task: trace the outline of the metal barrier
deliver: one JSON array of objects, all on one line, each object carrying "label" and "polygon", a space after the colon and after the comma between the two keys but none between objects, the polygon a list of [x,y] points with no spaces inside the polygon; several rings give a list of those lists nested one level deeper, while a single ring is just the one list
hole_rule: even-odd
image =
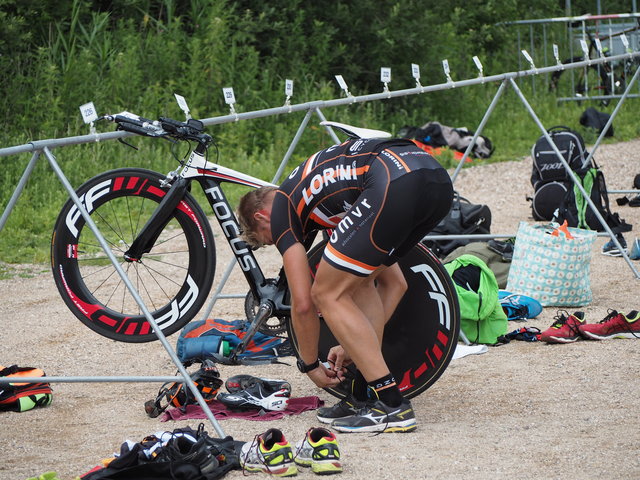
[{"label": "metal barrier", "polygon": [[[352,96],[345,87],[346,97],[327,101],[318,101],[242,113],[236,113],[232,104],[230,115],[202,119],[206,126],[296,112],[306,113],[274,177],[274,183],[279,179],[312,115],[316,113],[322,121],[325,117],[320,109],[456,88],[499,82],[499,87],[483,117],[470,144],[461,158],[452,178],[454,182],[480,134],[507,86],[512,87],[542,133],[553,147],[556,154],[565,167],[573,181],[577,183],[577,178],[552,141],[543,125],[515,81],[519,78],[544,74],[567,69],[575,69],[617,61],[634,60],[640,57],[640,52],[636,52],[540,68],[536,67],[531,56],[525,55],[532,68],[527,70],[484,77],[480,66],[478,78],[455,81],[448,75],[448,64],[444,65],[448,82],[430,86],[421,86],[417,77],[415,88],[393,91],[389,91],[386,84],[382,93],[359,96]],[[34,141],[24,145],[0,149],[0,157],[29,152],[33,154],[0,219],[0,233],[3,228],[39,158],[43,154],[74,202],[137,303],[179,372],[180,376],[168,377],[49,377],[49,381],[70,382],[130,382],[147,381],[152,382],[183,381],[189,388],[219,435],[224,438],[224,433],[198,390],[139,295],[111,252],[103,237],[76,194],[51,151],[53,148],[125,138],[135,134],[124,132],[109,132],[57,139]],[[603,137],[628,95],[640,72],[637,70],[620,99],[609,120],[592,151],[592,155],[598,147]],[[616,238],[581,185],[576,183],[592,210],[616,245],[621,248]],[[229,266],[209,306],[209,313],[219,295],[233,267],[233,261]],[[623,249],[623,256],[636,277],[640,276]],[[40,382],[43,378],[21,378],[21,382]],[[515,234],[492,234],[491,238],[511,236]],[[467,238],[463,234],[447,238]],[[0,379],[0,384],[10,382],[5,379]],[[334,133],[330,132],[334,140],[339,141]]]},{"label": "metal barrier", "polygon": [[[511,26],[517,29],[517,49],[528,48],[530,53],[535,56],[536,52],[540,52],[545,63],[553,60],[549,55],[549,43],[560,44],[560,49],[554,45],[553,54],[557,63],[571,63],[579,60],[618,55],[640,49],[640,13],[622,13],[618,14],[572,16],[505,22],[501,24]],[[580,69],[573,69],[565,74],[560,71],[545,76],[543,87],[548,89],[556,95],[558,101],[598,100],[606,106],[612,99],[620,99],[626,88],[628,80],[638,66],[638,62],[627,60],[614,61],[602,66],[586,66]],[[626,97],[640,97],[640,84],[634,93],[628,93]],[[531,77],[532,86],[535,91],[539,77]],[[522,57],[518,66],[522,68]]]}]

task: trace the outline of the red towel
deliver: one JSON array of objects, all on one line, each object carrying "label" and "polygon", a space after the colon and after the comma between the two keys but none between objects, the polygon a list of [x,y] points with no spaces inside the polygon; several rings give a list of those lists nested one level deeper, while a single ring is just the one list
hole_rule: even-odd
[{"label": "red towel", "polygon": [[[318,396],[310,396],[308,397],[290,398],[287,407],[284,411],[277,411],[253,410],[233,411],[217,400],[213,400],[207,403],[214,416],[217,420],[228,418],[240,418],[259,421],[279,419],[287,415],[299,414],[306,411],[317,409],[325,404]],[[164,422],[171,420],[202,419],[207,418],[201,406],[197,404],[187,406],[185,411],[179,408],[173,408],[164,412],[159,419]]]}]

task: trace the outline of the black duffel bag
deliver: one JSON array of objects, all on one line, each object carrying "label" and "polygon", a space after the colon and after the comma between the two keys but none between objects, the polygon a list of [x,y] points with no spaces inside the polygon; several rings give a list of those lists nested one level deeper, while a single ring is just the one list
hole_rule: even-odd
[{"label": "black duffel bag", "polygon": [[434,235],[455,235],[486,234],[490,233],[491,218],[491,212],[488,205],[474,204],[454,191],[454,197],[451,209],[447,215],[422,241],[432,252],[442,259],[457,248],[472,242],[472,239],[455,238],[440,240],[431,240],[427,237]]}]

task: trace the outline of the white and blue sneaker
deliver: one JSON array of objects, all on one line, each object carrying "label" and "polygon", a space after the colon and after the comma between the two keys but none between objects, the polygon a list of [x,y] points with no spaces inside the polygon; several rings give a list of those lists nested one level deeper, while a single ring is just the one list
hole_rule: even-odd
[{"label": "white and blue sneaker", "polygon": [[509,321],[517,321],[535,318],[542,312],[543,308],[540,302],[531,297],[525,295],[512,293],[505,290],[499,290],[498,297],[501,305]]}]

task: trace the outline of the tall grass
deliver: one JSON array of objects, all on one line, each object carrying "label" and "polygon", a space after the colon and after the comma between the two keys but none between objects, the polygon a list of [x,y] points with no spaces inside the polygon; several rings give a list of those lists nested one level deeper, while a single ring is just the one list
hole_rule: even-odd
[{"label": "tall grass", "polygon": [[[179,15],[173,0],[164,0],[154,15],[146,11],[137,16],[113,16],[104,12],[88,12],[83,0],[73,0],[69,18],[51,26],[45,45],[20,59],[19,66],[6,79],[0,104],[8,114],[1,121],[0,146],[20,145],[32,140],[70,136],[88,133],[79,114],[78,106],[92,100],[101,114],[128,110],[152,118],[161,115],[182,118],[172,93],[186,96],[195,118],[213,117],[229,113],[220,89],[233,85],[239,112],[281,106],[284,102],[284,78],[294,78],[294,103],[336,98],[342,95],[331,74],[319,71],[323,56],[336,55],[328,41],[322,38],[322,25],[309,32],[296,22],[296,48],[303,49],[306,40],[316,53],[308,70],[296,60],[295,71],[282,72],[259,55],[249,21],[222,2],[192,0],[189,14]],[[395,132],[405,125],[418,126],[432,120],[456,127],[476,129],[498,88],[496,83],[326,109],[323,115],[332,120]],[[0,261],[21,263],[46,262],[52,228],[67,195],[42,155],[21,198],[0,235]],[[208,131],[217,139],[220,163],[267,180],[271,180],[305,114],[293,113],[211,127]],[[104,170],[135,165],[164,173],[176,167],[167,144],[142,137],[130,141],[140,148],[137,152],[115,141],[62,148],[53,152],[74,187]],[[525,157],[540,132],[514,93],[508,88],[483,130],[497,148],[489,161],[496,162]],[[588,104],[569,103],[559,104],[542,88],[532,89],[530,83],[523,80],[521,87],[545,126],[562,124],[579,129],[578,118]],[[289,168],[332,141],[314,116],[294,152]],[[30,157],[25,155],[2,158],[0,201],[4,209]],[[616,142],[640,136],[632,104],[622,109],[615,123]],[[232,189],[230,199],[235,202],[243,189]],[[582,130],[588,142],[596,140],[594,134]],[[98,131],[108,131],[112,126],[99,122]],[[449,167],[454,166],[452,158],[441,159]],[[394,80],[394,88],[404,88],[400,80]]]}]

